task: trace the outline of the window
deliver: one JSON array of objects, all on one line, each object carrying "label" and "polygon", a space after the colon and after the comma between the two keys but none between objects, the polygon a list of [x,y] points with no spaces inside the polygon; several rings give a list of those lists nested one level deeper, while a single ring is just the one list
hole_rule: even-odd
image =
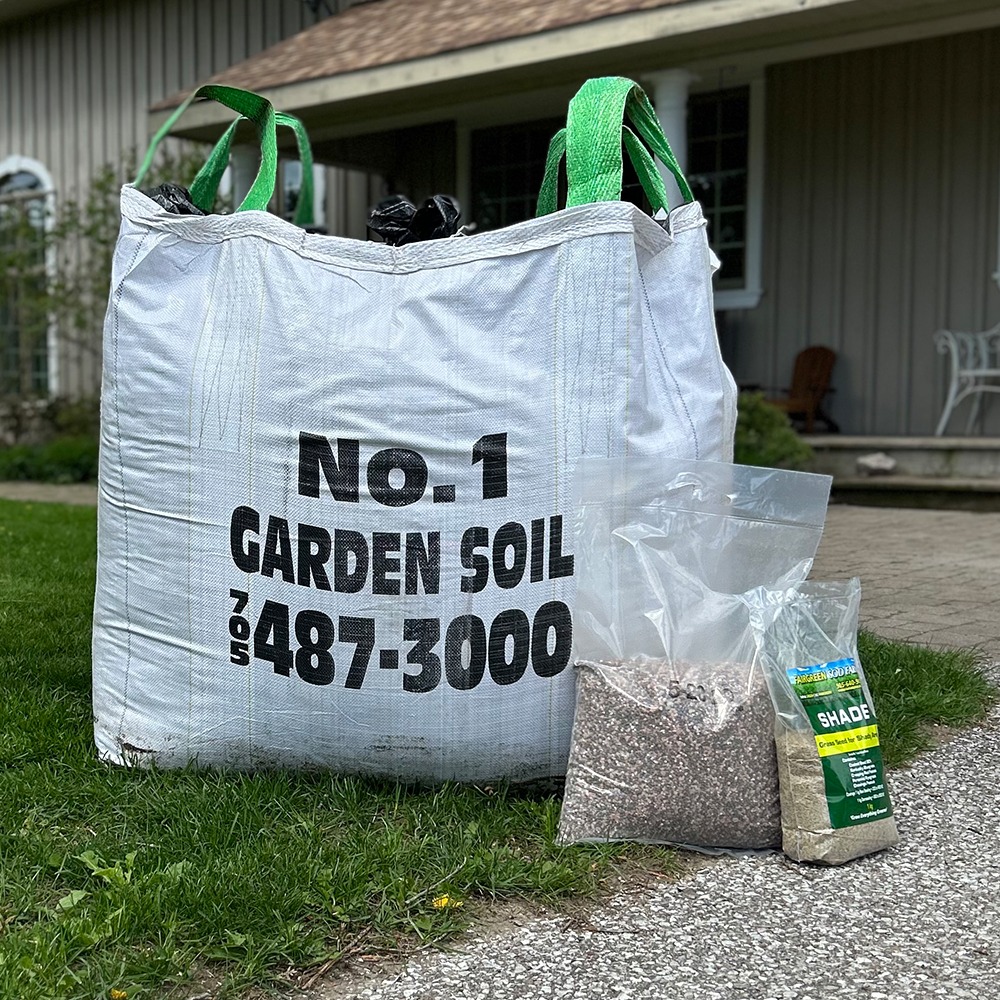
[{"label": "window", "polygon": [[565,124],[560,118],[474,130],[471,134],[470,158],[472,195],[469,219],[480,231],[500,228],[534,217],[550,139]]},{"label": "window", "polygon": [[47,274],[46,229],[49,219],[51,181],[42,167],[22,158],[11,158],[0,162],[0,396],[43,396],[50,390],[49,367],[49,320],[46,297]]},{"label": "window", "polygon": [[753,308],[760,297],[760,235],[762,212],[762,83],[690,95],[688,103],[688,139],[687,176],[695,196],[702,205],[708,224],[708,238],[722,265],[715,280],[717,308]]},{"label": "window", "polygon": [[[284,159],[279,161],[275,209],[276,213],[289,222],[293,222],[298,207],[303,185],[303,173],[301,161]],[[309,231],[325,232],[326,168],[320,164],[313,164],[313,219],[307,227]]]},{"label": "window", "polygon": [[280,164],[280,181],[278,188],[279,209],[278,214],[287,221],[292,222],[298,204],[302,186],[302,164],[298,161],[283,160]]},{"label": "window", "polygon": [[[763,219],[763,157],[764,77],[754,77],[745,85],[687,95],[688,142],[686,175],[708,221],[710,242],[723,264],[715,281],[715,305],[718,310],[756,308],[761,296],[761,238]],[[460,153],[459,177],[467,177],[470,212],[464,216],[481,230],[497,229],[533,217],[550,138],[565,122],[560,118],[471,130],[468,134],[468,160]],[[648,212],[650,208],[628,156],[624,156],[623,197]]]},{"label": "window", "polygon": [[[470,135],[470,161],[472,194],[470,220],[482,231],[500,228],[534,217],[550,141],[553,135],[566,124],[564,119],[556,118],[475,130]],[[649,207],[635,171],[626,154],[624,162],[622,199],[638,205],[648,211]],[[565,202],[564,170],[560,180],[560,206]]]},{"label": "window", "polygon": [[719,289],[743,287],[745,280],[749,118],[749,87],[690,96],[688,108],[688,178],[696,196],[701,203],[707,219],[709,242],[723,263],[716,283]]}]

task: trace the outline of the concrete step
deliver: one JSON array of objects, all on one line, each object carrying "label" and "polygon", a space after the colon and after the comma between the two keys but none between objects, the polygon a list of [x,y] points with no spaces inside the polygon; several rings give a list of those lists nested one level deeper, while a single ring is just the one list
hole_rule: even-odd
[{"label": "concrete step", "polygon": [[847,477],[835,477],[836,488],[844,490],[867,490],[880,491],[905,490],[922,491],[935,490],[955,492],[1000,493],[1000,478],[969,478],[925,476],[925,477],[890,474]]},{"label": "concrete step", "polygon": [[[835,435],[810,435],[803,438],[813,449],[815,456],[812,471],[833,475],[838,486],[857,479],[895,480],[898,488],[921,489],[922,480],[950,481],[955,489],[966,490],[974,488],[966,484],[982,480],[1000,482],[1000,438],[940,437],[882,437]],[[892,474],[862,477],[857,466],[858,458],[882,451],[896,461],[896,468]],[[909,485],[904,486],[904,480],[910,480]],[[884,488],[877,485],[872,489]]]},{"label": "concrete step", "polygon": [[897,476],[834,477],[831,495],[832,502],[865,506],[877,506],[993,512],[1000,511],[1000,479]]}]

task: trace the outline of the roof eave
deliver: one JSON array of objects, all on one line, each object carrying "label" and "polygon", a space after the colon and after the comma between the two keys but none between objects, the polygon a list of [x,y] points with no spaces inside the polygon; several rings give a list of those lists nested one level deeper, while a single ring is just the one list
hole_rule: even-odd
[{"label": "roof eave", "polygon": [[[258,91],[281,109],[301,114],[316,106],[336,106],[345,119],[356,118],[356,108],[393,96],[425,93],[461,83],[464,92],[479,79],[490,75],[495,85],[497,74],[523,72],[526,68],[545,66],[549,75],[567,61],[596,60],[607,63],[618,53],[640,45],[685,39],[699,33],[714,32],[755,19],[770,18],[801,10],[801,0],[698,0],[694,2],[615,16],[542,33],[504,40],[399,63],[373,67]],[[190,108],[172,134],[185,138],[208,139],[217,135],[220,127],[232,119],[231,113],[213,103],[200,103]],[[818,7],[856,6],[866,0],[810,0]],[[161,107],[150,113],[151,128],[159,128],[172,112]],[[220,74],[216,81],[227,83],[226,74]]]},{"label": "roof eave", "polygon": [[[624,14],[555,30],[415,59],[260,90],[277,107],[310,118],[322,108],[324,131],[328,137],[352,135],[448,117],[447,106],[509,87],[521,90],[578,82],[578,77],[613,72],[642,73],[719,57],[729,52],[757,49],[766,56],[812,36],[816,54],[842,49],[845,29],[858,35],[867,30],[867,44],[886,44],[896,39],[899,22],[912,23],[913,31],[933,34],[944,10],[956,10],[954,0],[810,0],[699,0],[689,3]],[[214,139],[233,114],[212,102],[193,104],[172,134],[202,140]],[[970,25],[980,23],[984,7],[997,16],[993,0],[958,0]],[[150,113],[151,128],[158,128],[173,112],[162,107]],[[219,82],[232,83],[221,73]],[[927,18],[925,28],[915,23]]]}]

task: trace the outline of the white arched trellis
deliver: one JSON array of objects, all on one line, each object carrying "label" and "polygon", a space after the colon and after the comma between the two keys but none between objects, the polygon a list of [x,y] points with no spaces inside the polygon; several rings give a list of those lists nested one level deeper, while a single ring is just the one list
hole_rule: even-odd
[{"label": "white arched trellis", "polygon": [[[7,176],[21,172],[30,173],[39,179],[40,185],[38,192],[39,197],[44,197],[46,203],[45,226],[48,231],[55,225],[55,187],[52,175],[40,161],[25,156],[11,155],[0,160],[0,180]],[[48,371],[47,376],[49,395],[56,395],[59,390],[58,339],[55,322],[50,322],[48,327],[46,345]],[[50,275],[55,264],[54,258],[51,252],[47,255],[46,267]]]}]

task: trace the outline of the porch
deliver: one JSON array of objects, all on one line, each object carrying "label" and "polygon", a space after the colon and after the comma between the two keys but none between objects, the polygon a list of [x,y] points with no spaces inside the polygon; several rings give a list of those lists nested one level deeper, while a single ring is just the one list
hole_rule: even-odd
[{"label": "porch", "polygon": [[[215,83],[252,87],[304,120],[314,140],[317,162],[365,172],[415,201],[435,192],[455,194],[479,230],[512,224],[532,214],[546,145],[574,89],[588,76],[619,72],[640,80],[649,92],[708,218],[710,241],[724,264],[715,284],[723,356],[740,384],[787,386],[796,354],[809,345],[826,345],[838,353],[828,413],[847,434],[916,436],[933,433],[948,394],[948,363],[933,342],[937,329],[984,330],[996,322],[1000,303],[998,170],[1000,166],[1000,11],[991,0],[830,0],[805,6],[791,0],[742,0],[724,5],[701,0],[616,0],[586,5],[546,4],[546,21],[527,0],[463,4],[452,35],[440,32],[441,8],[427,0],[413,0],[397,22],[404,0],[359,5],[214,78]],[[203,140],[216,137],[227,115],[209,104],[193,107],[174,134]],[[233,186],[250,182],[255,164],[237,159]],[[153,109],[151,125],[161,125],[181,94]],[[1000,435],[1000,406],[982,423],[985,435]],[[367,199],[359,197],[358,231],[341,227],[341,235],[362,236]]]},{"label": "porch", "polygon": [[[835,502],[882,506],[988,511],[1000,511],[1000,437],[864,436],[826,434],[804,436],[816,455],[811,470],[834,476],[833,495]],[[895,464],[890,468],[869,472],[859,460],[872,455],[884,455]],[[888,462],[871,463],[888,466]]]}]

